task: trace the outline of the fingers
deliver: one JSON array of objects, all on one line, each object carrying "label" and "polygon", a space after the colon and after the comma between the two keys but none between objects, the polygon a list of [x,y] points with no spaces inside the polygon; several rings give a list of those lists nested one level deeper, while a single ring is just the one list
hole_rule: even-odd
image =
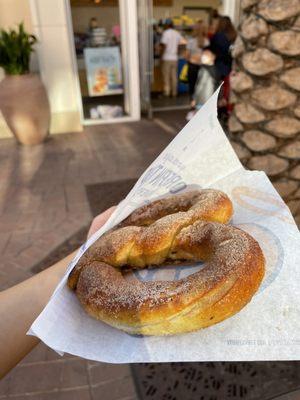
[{"label": "fingers", "polygon": [[105,211],[94,218],[90,227],[88,234],[88,238],[91,236],[104,225],[109,218],[115,210],[116,206],[113,206]]}]

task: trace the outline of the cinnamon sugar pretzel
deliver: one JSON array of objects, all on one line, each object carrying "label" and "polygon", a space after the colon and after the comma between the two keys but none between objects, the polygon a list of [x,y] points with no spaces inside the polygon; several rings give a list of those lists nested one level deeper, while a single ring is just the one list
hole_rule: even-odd
[{"label": "cinnamon sugar pretzel", "polygon": [[[68,285],[74,291],[86,311],[93,317],[129,333],[149,335],[165,335],[187,332],[210,326],[235,314],[249,302],[261,283],[264,275],[264,256],[258,243],[248,233],[227,224],[232,215],[232,204],[227,195],[220,191],[211,189],[203,189],[160,199],[136,210],[118,226],[101,237],[85,252],[69,276]],[[128,280],[122,272],[122,268],[144,268],[150,266],[158,266],[179,260],[206,261],[205,266],[197,272],[183,279],[175,281],[159,281],[143,282],[136,280]]]}]

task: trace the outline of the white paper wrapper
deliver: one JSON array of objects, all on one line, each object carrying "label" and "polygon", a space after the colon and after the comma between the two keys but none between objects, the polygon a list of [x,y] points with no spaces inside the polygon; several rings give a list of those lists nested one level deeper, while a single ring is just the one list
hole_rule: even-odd
[{"label": "white paper wrapper", "polygon": [[[246,171],[239,162],[217,119],[217,91],[143,174],[126,198],[118,207],[110,219],[79,251],[46,307],[33,324],[29,333],[37,336],[49,346],[59,352],[66,352],[90,359],[113,363],[149,362],[200,361],[300,360],[300,234],[288,209],[264,173],[255,171]],[[229,195],[234,205],[234,216],[232,223],[253,235],[261,245],[266,258],[266,275],[259,291],[248,305],[236,315],[214,326],[192,333],[166,337],[146,337],[129,335],[93,319],[87,315],[79,303],[74,293],[67,288],[66,283],[68,273],[85,250],[107,230],[122,220],[136,208],[146,202],[168,193],[176,193],[194,186],[203,187],[210,187],[222,190]],[[193,267],[172,267],[134,272],[136,279],[179,279],[198,270],[199,266]]]}]

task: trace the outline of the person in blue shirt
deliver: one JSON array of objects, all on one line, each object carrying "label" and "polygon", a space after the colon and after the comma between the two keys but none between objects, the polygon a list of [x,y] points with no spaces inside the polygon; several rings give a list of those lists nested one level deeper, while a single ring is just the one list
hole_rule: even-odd
[{"label": "person in blue shirt", "polygon": [[215,34],[212,36],[209,48],[215,55],[215,65],[217,77],[221,81],[230,74],[232,66],[231,46],[232,46],[236,38],[237,34],[235,29],[229,17],[225,16],[221,16]]},{"label": "person in blue shirt", "polygon": [[229,99],[230,89],[230,82],[229,78],[232,67],[232,61],[231,50],[237,35],[236,31],[229,17],[227,16],[220,16],[218,24],[215,34],[211,38],[211,40],[209,48],[215,56],[214,66],[217,85],[223,81],[223,84],[218,104],[219,117],[224,119],[226,122],[231,108]]}]

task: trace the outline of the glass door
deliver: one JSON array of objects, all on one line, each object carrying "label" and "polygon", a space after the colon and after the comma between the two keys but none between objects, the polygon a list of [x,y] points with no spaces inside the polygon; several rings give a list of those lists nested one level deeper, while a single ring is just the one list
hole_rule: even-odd
[{"label": "glass door", "polygon": [[140,76],[141,88],[140,92],[141,100],[141,109],[150,118],[152,117],[151,88],[153,81],[154,58],[153,43],[153,9],[152,0],[138,0],[138,26],[139,44]]},{"label": "glass door", "polygon": [[[179,82],[179,76],[182,69],[186,63],[184,46],[180,46],[178,50],[178,56],[176,72],[176,95],[170,96],[164,94],[164,62],[161,47],[161,41],[163,33],[169,22],[174,20],[179,10],[183,12],[184,0],[162,0],[138,0],[138,23],[140,66],[141,96],[141,102],[142,110],[151,117],[153,112],[158,111],[189,108],[190,103],[187,84]],[[176,28],[184,38],[193,28],[180,26]]]},{"label": "glass door", "polygon": [[84,124],[91,124],[113,122],[136,119],[140,117],[140,105],[139,101],[132,102],[132,98],[139,92],[139,83],[133,75],[138,66],[137,35],[135,27],[137,23],[134,2],[127,0],[70,0],[70,12],[75,57],[75,63],[77,68],[81,102],[82,106],[82,118]]}]

